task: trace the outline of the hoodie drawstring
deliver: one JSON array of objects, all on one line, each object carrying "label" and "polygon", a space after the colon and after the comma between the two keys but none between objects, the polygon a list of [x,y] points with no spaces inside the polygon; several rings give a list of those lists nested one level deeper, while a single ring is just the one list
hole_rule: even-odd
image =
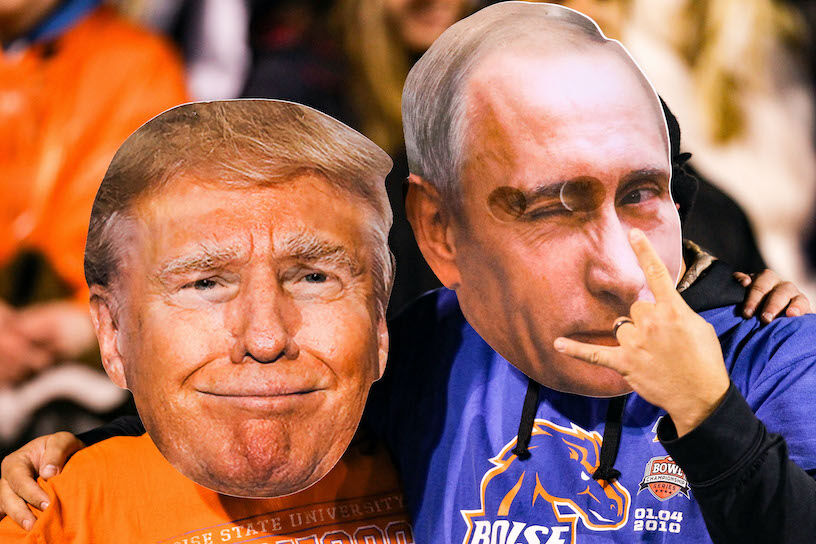
[{"label": "hoodie drawstring", "polygon": [[[615,397],[610,399],[607,411],[603,436],[599,465],[592,475],[593,479],[609,482],[620,478],[621,472],[614,468],[619,448],[622,431],[622,420],[627,395]],[[531,456],[529,448],[534,422],[539,400],[539,384],[532,379],[528,379],[528,385],[524,400],[517,436],[517,444],[512,451],[521,461],[528,460]]]},{"label": "hoodie drawstring", "polygon": [[517,445],[512,451],[522,461],[528,459],[531,455],[528,448],[531,438],[532,431],[539,398],[539,384],[532,379],[528,379],[528,385],[524,400],[521,418],[517,435]]},{"label": "hoodie drawstring", "polygon": [[593,479],[609,482],[620,478],[621,472],[614,467],[618,452],[622,433],[622,419],[627,395],[615,397],[610,399],[607,412],[603,435],[599,466],[592,475]]}]

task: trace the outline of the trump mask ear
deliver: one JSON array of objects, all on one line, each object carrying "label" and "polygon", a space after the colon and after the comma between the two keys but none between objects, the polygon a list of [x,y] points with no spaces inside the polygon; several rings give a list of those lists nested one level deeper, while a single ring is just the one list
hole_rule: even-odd
[{"label": "trump mask ear", "polygon": [[378,369],[379,373],[377,379],[381,378],[385,370],[388,356],[389,342],[389,337],[386,320],[381,318],[378,324],[378,328],[377,332],[378,336]]},{"label": "trump mask ear", "polygon": [[456,289],[461,281],[456,260],[456,243],[453,223],[454,219],[441,203],[441,197],[435,188],[426,179],[410,173],[408,190],[405,201],[406,213],[413,230],[416,241],[426,261],[442,284],[451,289]]},{"label": "trump mask ear", "polygon": [[98,341],[103,365],[110,379],[119,387],[127,389],[124,367],[120,347],[120,332],[118,326],[115,298],[109,289],[96,285],[91,288],[90,309],[91,317]]}]

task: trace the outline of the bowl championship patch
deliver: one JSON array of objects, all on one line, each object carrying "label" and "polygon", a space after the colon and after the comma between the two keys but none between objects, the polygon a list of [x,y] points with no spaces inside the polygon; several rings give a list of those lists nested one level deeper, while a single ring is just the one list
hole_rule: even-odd
[{"label": "bowl championship patch", "polygon": [[680,493],[689,498],[689,485],[684,473],[669,455],[651,458],[647,463],[644,472],[644,476],[639,485],[638,494],[645,489],[648,489],[654,497],[661,501],[665,501]]}]

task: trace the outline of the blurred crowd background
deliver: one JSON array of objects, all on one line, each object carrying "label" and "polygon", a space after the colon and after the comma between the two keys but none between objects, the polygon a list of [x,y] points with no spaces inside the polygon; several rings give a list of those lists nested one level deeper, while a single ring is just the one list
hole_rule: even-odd
[{"label": "blurred crowd background", "polygon": [[[251,97],[288,99],[312,106],[360,130],[391,154],[396,164],[386,183],[395,218],[390,243],[399,264],[389,314],[438,282],[420,256],[402,207],[406,169],[400,118],[400,92],[410,66],[448,26],[493,1],[477,0],[0,0],[0,373],[0,458],[34,436],[58,430],[84,431],[134,408],[128,394],[114,387],[102,373],[88,312],[82,265],[87,224],[95,191],[115,150],[133,130],[159,112],[185,101]],[[816,220],[816,155],[814,151],[814,27],[816,23],[816,1],[728,0],[573,0],[560,3],[596,18],[605,33],[626,45],[680,121],[684,150],[693,154],[688,166],[702,179],[697,201],[684,225],[685,235],[744,272],[755,272],[769,266],[816,301]]]}]

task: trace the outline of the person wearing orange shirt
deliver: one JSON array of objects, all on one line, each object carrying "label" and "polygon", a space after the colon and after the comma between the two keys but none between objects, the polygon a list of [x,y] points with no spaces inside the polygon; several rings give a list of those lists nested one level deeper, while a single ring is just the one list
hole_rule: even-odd
[{"label": "person wearing orange shirt", "polygon": [[315,485],[291,495],[264,499],[245,499],[218,494],[186,478],[165,460],[146,433],[138,437],[123,436],[111,438],[77,453],[63,473],[49,481],[49,505],[28,534],[9,517],[0,522],[0,542],[48,544],[110,542],[163,542],[169,544],[205,544],[246,542],[273,544],[398,544],[413,544],[414,537],[397,476],[384,447],[369,448],[363,443],[353,443],[340,462]]},{"label": "person wearing orange shirt", "polygon": [[97,187],[114,152],[130,133],[157,113],[187,100],[182,67],[176,54],[165,41],[128,22],[97,0],[7,0],[0,3],[0,162],[0,232],[0,388],[13,385],[53,363],[76,359],[95,348],[87,306],[87,294],[82,275],[82,258],[88,217]]},{"label": "person wearing orange shirt", "polygon": [[378,543],[414,542],[396,474],[384,449],[359,438],[352,446],[371,384],[383,374],[388,346],[385,312],[395,269],[386,241],[392,218],[383,180],[393,165],[387,154],[365,137],[327,115],[295,103],[271,100],[235,100],[185,104],[158,115],[129,137],[113,158],[93,204],[84,264],[93,323],[106,372],[114,383],[131,391],[146,431],[135,437],[114,437],[89,447],[72,459],[71,468],[48,482],[49,503],[28,534],[10,519],[0,521],[0,541],[5,542],[175,542],[194,544],[260,539],[265,542]]}]

